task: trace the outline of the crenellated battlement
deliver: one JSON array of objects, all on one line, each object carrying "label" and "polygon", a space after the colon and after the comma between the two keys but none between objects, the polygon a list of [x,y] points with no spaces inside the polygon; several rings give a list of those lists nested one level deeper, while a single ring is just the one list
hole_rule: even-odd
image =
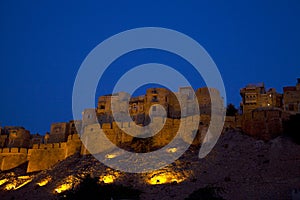
[{"label": "crenellated battlement", "polygon": [[[125,94],[121,93],[100,97],[97,108],[85,109],[82,114],[82,120],[72,120],[68,122],[60,122],[51,124],[51,131],[43,136],[38,134],[34,135],[30,135],[28,131],[22,127],[12,127],[8,126],[1,130],[0,147],[0,170],[9,170],[22,164],[28,162],[27,172],[39,171],[47,169],[56,163],[76,153],[87,154],[80,137],[89,136],[89,142],[103,147],[110,146],[104,143],[107,142],[117,145],[133,145],[129,147],[133,149],[135,145],[139,146],[139,134],[156,133],[146,141],[150,144],[146,148],[150,146],[156,148],[160,148],[168,144],[178,133],[186,143],[200,144],[211,123],[211,100],[217,100],[223,107],[223,102],[218,91],[210,88],[201,88],[195,91],[196,96],[193,95],[192,88],[185,87],[179,89],[177,95],[180,95],[185,102],[182,109],[180,107],[174,93],[162,88],[152,88],[148,89],[146,95],[130,99],[128,108],[131,118],[124,117],[123,107],[123,103],[115,105],[119,110],[114,117],[111,112],[111,97],[121,101]],[[268,140],[282,133],[283,129],[283,121],[289,120],[290,115],[300,110],[299,97],[299,83],[294,87],[285,87],[283,97],[285,106],[281,104],[282,95],[273,90],[265,91],[264,85],[248,86],[240,91],[243,98],[242,104],[244,113],[242,115],[226,116],[225,119],[223,115],[224,108],[215,107],[216,114],[212,117],[218,118],[224,121],[224,125],[223,130],[234,129],[238,128],[248,134],[258,138]],[[194,98],[198,98],[200,113],[195,113],[194,104],[192,103]],[[167,113],[163,118],[161,114],[160,106],[163,106]],[[192,133],[198,132],[193,142]],[[100,134],[100,128],[106,135]],[[133,119],[130,121],[124,121],[124,119]],[[141,127],[143,127],[142,133],[139,133]],[[103,137],[107,138],[111,141],[104,140]]]},{"label": "crenellated battlement", "polygon": [[32,150],[33,149],[41,149],[43,150],[57,148],[66,148],[66,142],[62,142],[60,143],[56,143],[40,144],[33,144]]},{"label": "crenellated battlement", "polygon": [[80,138],[79,134],[71,134],[73,135],[69,135],[67,141],[76,140],[80,139]]},{"label": "crenellated battlement", "polygon": [[33,144],[31,148],[20,148],[16,147],[4,148],[0,148],[0,170],[8,170],[16,167],[28,161],[28,165],[27,172],[37,171],[49,168],[56,163],[75,153],[80,151],[82,143],[78,134],[73,134],[68,136],[67,142],[49,143],[45,143]]},{"label": "crenellated battlement", "polygon": [[[171,142],[177,133],[181,135],[183,140],[188,143],[192,142],[197,145],[201,143],[211,123],[211,112],[217,113],[217,118],[223,117],[224,107],[222,97],[217,89],[204,87],[195,91],[190,87],[182,87],[176,92],[172,92],[164,88],[148,88],[146,94],[138,97],[131,97],[127,103],[128,93],[118,93],[99,97],[97,108],[88,108],[83,111],[81,120],[72,120],[68,122],[59,122],[51,124],[50,133],[30,135],[29,131],[22,127],[7,126],[0,130],[0,170],[8,170],[28,162],[27,173],[46,169],[74,154],[79,153],[83,155],[90,153],[85,148],[80,138],[82,135],[84,142],[86,134],[90,137],[86,140],[95,145],[110,148],[105,142],[112,143],[124,147],[129,144],[132,149],[145,143],[139,143],[140,127],[148,125],[141,134],[147,134],[147,131],[156,133],[146,141],[150,144],[144,148],[160,148]],[[275,89],[266,90],[264,84],[248,85],[240,90],[242,98],[241,107],[242,113],[224,117],[224,123],[223,132],[230,129],[240,129],[247,134],[258,138],[268,140],[275,137],[283,132],[283,122],[289,120],[290,114],[300,113],[300,78],[297,85],[283,88],[283,94],[277,93]],[[212,110],[211,101],[217,102],[218,106]],[[195,98],[199,107],[199,114],[196,109]],[[195,138],[191,138],[192,133],[198,132]],[[129,111],[130,118],[123,117]],[[182,104],[180,105],[177,97],[181,98]],[[111,115],[113,106],[115,115]],[[106,134],[100,134],[99,128]],[[107,137],[110,142],[102,138]],[[124,119],[133,119],[125,122]],[[163,117],[159,117],[163,114],[167,114]]]},{"label": "crenellated battlement", "polygon": [[11,148],[0,148],[0,155],[1,153],[4,154],[4,153],[6,154],[13,153],[11,154],[20,153],[26,154],[28,153],[28,149],[26,148],[21,148],[13,147]]},{"label": "crenellated battlement", "polygon": [[13,147],[11,148],[0,148],[0,170],[8,170],[16,167],[26,162],[27,161],[28,153],[28,149],[26,148],[17,148]]},{"label": "crenellated battlement", "polygon": [[[18,148],[14,147],[8,148],[0,148],[0,162],[1,170],[5,170],[13,168],[28,161],[27,171],[30,172],[47,169],[56,163],[76,153],[85,152],[79,134],[71,134],[66,138],[65,142],[43,143],[33,144],[31,148]],[[184,134],[193,131],[198,131],[197,137],[194,141],[194,144],[199,144],[205,131],[210,124],[211,116],[207,114],[203,114],[199,115],[194,115],[183,117],[179,119],[155,116],[151,118],[151,127],[158,130],[156,134],[152,137],[152,141],[151,145],[155,147],[160,147],[166,145],[171,141],[178,131],[183,131],[184,137],[182,138],[188,142],[191,140],[189,134]],[[83,134],[90,134],[97,138],[99,134],[99,127],[103,130],[107,138],[113,143],[117,145],[120,144],[129,144],[133,142],[134,137],[128,133],[136,130],[133,128],[138,126],[135,121],[121,122],[112,121],[111,123],[103,123],[101,124],[95,123],[91,120],[83,124]],[[227,117],[224,119],[225,123],[225,128],[233,128],[240,127],[241,121],[254,120],[256,121],[262,119],[279,118],[284,115],[276,111],[262,112],[257,111],[247,115],[242,118],[237,116],[233,117]],[[193,125],[197,120],[199,123],[198,130],[191,130],[196,129]],[[181,124],[185,125],[185,130],[179,128]]]},{"label": "crenellated battlement", "polygon": [[[18,166],[28,161],[27,172],[39,171],[42,170],[47,169],[56,163],[76,153],[86,154],[79,134],[71,134],[66,138],[65,142],[43,143],[33,144],[31,148],[19,148],[15,147],[7,148],[0,148],[0,162],[1,170],[7,170]],[[178,131],[183,131],[185,133],[193,131],[197,131],[198,133],[194,142],[194,144],[199,144],[202,140],[207,128],[210,124],[211,116],[207,114],[202,114],[200,115],[194,115],[183,117],[180,119],[161,117],[152,117],[151,120],[152,127],[159,128],[157,133],[152,138],[151,146],[158,147],[164,146],[171,141]],[[227,116],[224,120],[225,122],[224,129],[231,128],[237,128],[242,127],[243,130],[248,130],[250,134],[255,130],[272,132],[275,129],[271,127],[277,127],[276,129],[280,130],[283,128],[275,126],[284,118],[287,118],[282,110],[276,109],[259,109],[240,116]],[[128,122],[118,122],[114,121],[110,123],[101,123],[103,124],[94,123],[92,119],[89,123],[84,123],[83,127],[83,134],[90,134],[97,138],[99,134],[99,126],[103,130],[107,138],[114,144],[132,144],[134,137],[127,132],[134,131],[133,128],[137,126],[136,122],[132,121]],[[191,139],[188,133],[183,138],[188,143]],[[197,120],[199,123],[198,130],[195,130],[193,125]],[[180,130],[180,125],[185,124],[185,128]]]}]

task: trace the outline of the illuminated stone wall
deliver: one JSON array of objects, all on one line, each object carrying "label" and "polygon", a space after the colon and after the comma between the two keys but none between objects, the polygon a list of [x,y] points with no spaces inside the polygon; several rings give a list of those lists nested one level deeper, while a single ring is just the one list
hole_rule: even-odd
[{"label": "illuminated stone wall", "polygon": [[[122,112],[129,113],[132,118],[137,124],[141,124],[146,125],[149,121],[149,115],[156,116],[162,116],[160,111],[157,108],[157,104],[161,105],[165,110],[168,118],[180,118],[180,116],[186,116],[193,115],[197,114],[197,109],[195,109],[195,99],[197,99],[199,106],[201,114],[211,115],[211,100],[212,98],[218,103],[219,107],[217,108],[221,113],[224,108],[223,101],[220,95],[219,91],[216,89],[204,87],[205,88],[200,88],[195,91],[190,87],[181,87],[177,92],[173,92],[167,89],[163,88],[150,88],[146,90],[146,94],[141,96],[135,97],[131,97],[129,101],[128,109],[126,109],[127,105],[122,105],[125,104],[124,99],[128,99],[130,97],[129,94],[122,92],[110,95],[107,95],[99,97],[96,112],[100,123],[111,123],[113,119],[111,110],[113,101],[117,101],[114,107],[117,112],[113,112],[115,113]],[[180,98],[182,102],[182,110],[179,103],[178,98]],[[122,111],[122,107],[125,108]]]},{"label": "illuminated stone wall", "polygon": [[277,108],[260,108],[244,114],[243,116],[242,125],[242,130],[247,134],[255,137],[259,139],[268,140],[269,140],[283,133],[283,121],[288,120],[289,118],[289,114]]},{"label": "illuminated stone wall", "polygon": [[300,113],[300,78],[298,78],[298,82],[297,82],[296,86],[292,86],[284,87],[283,90],[284,91],[283,96],[283,101],[284,105],[283,107],[285,111],[287,111],[295,113]]},{"label": "illuminated stone wall", "polygon": [[58,162],[64,160],[66,156],[65,157],[66,151],[66,143],[52,143],[50,144],[45,144],[33,145],[33,148],[28,150],[28,156],[29,164],[28,162],[27,172],[31,172],[36,171],[47,169],[49,168]]},{"label": "illuminated stone wall", "polygon": [[[163,147],[169,143],[175,136],[179,130],[180,122],[186,125],[184,130],[182,130],[182,133],[178,133],[183,135],[183,140],[189,141],[191,136],[192,131],[197,132],[197,128],[193,131],[192,124],[196,121],[196,116],[189,116],[182,119],[176,119],[157,117],[153,117],[152,120],[154,127],[164,127],[153,136],[149,138],[150,142],[146,148],[150,149]],[[125,122],[119,123],[119,127],[116,122],[112,123],[102,123],[101,128],[105,134],[106,137],[115,145],[129,145],[130,147],[134,147],[134,137],[129,134],[134,122]],[[99,129],[100,125],[98,124],[89,124],[84,127],[83,135],[88,135],[87,139],[83,136],[82,138],[87,141],[83,142],[89,145],[89,149],[94,153],[102,153],[97,150],[97,146],[100,145],[104,147],[110,146],[100,138],[104,136],[102,136]],[[204,116],[203,119],[204,123],[202,127],[207,127],[211,118],[208,116]],[[89,154],[89,152],[83,145],[81,151],[82,155]],[[200,140],[200,135],[197,135],[198,139],[195,140],[199,141],[196,143],[199,144]],[[110,149],[102,148],[103,152]],[[95,141],[100,141],[96,143]]]},{"label": "illuminated stone wall", "polygon": [[[87,144],[95,143],[90,149],[97,152],[97,146],[100,145],[104,147],[101,151],[106,151],[109,146],[106,142],[112,143],[127,150],[126,147],[135,148],[138,146],[136,141],[141,140],[126,133],[132,131],[132,127],[136,125],[146,126],[150,119],[149,114],[151,114],[153,127],[164,127],[152,137],[147,140],[145,148],[149,150],[157,149],[166,145],[170,142],[179,131],[180,123],[186,124],[186,128],[179,133],[183,135],[183,140],[189,143],[192,133],[197,133],[193,143],[195,145],[199,145],[202,141],[210,124],[211,118],[211,102],[212,98],[220,103],[221,108],[214,108],[221,112],[224,110],[223,101],[218,91],[214,89],[203,88],[197,89],[194,96],[191,87],[180,88],[176,94],[163,88],[152,88],[148,89],[145,95],[137,97],[131,98],[128,109],[134,121],[119,120],[114,121],[111,115],[111,98],[115,98],[121,100],[126,98],[126,93],[121,93],[99,97],[98,108],[87,109],[83,111],[82,120],[66,122],[67,123],[55,123],[51,125],[51,132],[43,137],[32,135],[30,144],[30,136],[24,128],[12,127],[7,127],[1,131],[0,144],[0,170],[7,170],[18,166],[28,161],[28,172],[38,171],[47,169],[68,157],[77,153],[81,153],[82,155],[89,154],[76,131],[80,132],[83,140],[85,135],[89,135]],[[225,117],[224,132],[231,129],[242,129],[244,133],[260,139],[268,140],[282,133],[283,129],[282,122],[289,119],[289,113],[280,109],[281,95],[276,93],[273,89],[266,91],[263,85],[257,85],[254,87],[250,86],[242,89],[241,94],[243,98],[243,107],[244,111],[243,115],[229,116]],[[200,109],[200,116],[198,129],[193,130],[192,126],[196,118],[194,105],[189,102],[193,102],[197,98]],[[286,104],[293,102],[299,103],[299,96],[295,92],[296,96],[285,94]],[[161,105],[167,112],[167,117],[159,117],[161,110],[154,109],[155,104]],[[176,97],[179,93],[184,103],[182,113]],[[117,110],[122,111],[126,111],[127,107],[122,103],[116,104]],[[103,129],[106,136],[99,134],[99,126]],[[300,83],[291,90],[296,91],[300,90]],[[9,145],[16,145],[20,148],[3,148]],[[107,137],[110,141],[105,141],[100,137]],[[101,141],[97,144],[93,141]],[[46,136],[49,137],[46,141]]]},{"label": "illuminated stone wall", "polygon": [[65,157],[69,157],[70,156],[80,152],[81,150],[82,143],[80,138],[78,134],[72,134],[74,135],[70,135],[69,134],[68,139],[66,143],[66,150]]},{"label": "illuminated stone wall", "polygon": [[[84,155],[90,153],[85,148],[78,134],[68,135],[67,142],[42,144],[33,144],[33,147],[29,149],[21,148],[4,148],[0,149],[0,164],[1,170],[8,170],[18,166],[28,161],[27,171],[30,172],[48,169],[52,166],[68,157],[77,153]],[[282,121],[288,119],[288,114],[279,109],[257,109],[242,116],[225,117],[225,121],[224,130],[240,128],[246,133],[257,138],[268,140],[282,133]],[[151,120],[155,127],[159,127],[164,125],[162,129],[152,137],[150,139],[151,142],[145,146],[146,150],[158,148],[165,146],[172,140],[179,130],[180,124],[181,123],[185,124],[187,128],[180,134],[184,134],[183,140],[187,142],[190,140],[191,133],[197,133],[196,137],[193,143],[195,145],[199,145],[202,141],[210,124],[210,115],[201,115],[198,130],[192,130],[192,124],[196,116],[190,116],[180,119],[176,119],[155,117]],[[128,131],[132,127],[134,122],[121,122],[119,127],[115,121],[111,123],[102,123],[101,126],[107,138],[114,144],[120,146],[128,144],[131,148],[134,143],[134,137],[124,132]],[[100,138],[104,136],[99,133],[99,125],[92,118],[88,118],[84,123],[82,135],[88,134],[91,141],[87,141],[88,145],[92,141],[103,141],[103,143],[94,143],[96,151],[98,145],[105,147],[109,146]],[[109,149],[103,148],[102,151],[105,151]],[[99,153],[103,152],[95,152]]]},{"label": "illuminated stone wall", "polygon": [[28,149],[28,163],[27,172],[39,171],[42,170],[47,169],[55,164],[60,161],[61,161],[70,156],[80,152],[81,150],[81,146],[82,144],[78,134],[72,134],[74,135],[69,135],[67,142],[58,143],[40,144],[34,144],[32,149]]},{"label": "illuminated stone wall", "polygon": [[231,129],[241,129],[242,127],[242,123],[243,117],[241,115],[238,115],[234,116],[226,116],[224,124],[224,131]]},{"label": "illuminated stone wall", "polygon": [[27,149],[25,148],[1,148],[0,151],[0,170],[4,171],[5,170],[9,170],[14,168],[26,162],[27,160]]}]

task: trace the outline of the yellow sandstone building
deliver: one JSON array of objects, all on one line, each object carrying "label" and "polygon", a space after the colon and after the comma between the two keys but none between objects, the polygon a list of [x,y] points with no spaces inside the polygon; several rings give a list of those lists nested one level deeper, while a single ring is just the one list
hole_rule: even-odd
[{"label": "yellow sandstone building", "polygon": [[[135,141],[133,136],[128,135],[124,131],[128,129],[134,123],[141,126],[149,125],[151,115],[153,123],[158,127],[163,127],[157,134],[150,138],[151,142],[145,147],[146,151],[164,146],[169,143],[177,132],[180,124],[180,118],[186,123],[193,120],[193,116],[199,115],[196,111],[196,105],[200,109],[200,120],[198,130],[191,130],[197,133],[194,144],[199,145],[210,123],[211,107],[211,98],[218,102],[219,107],[215,108],[220,115],[224,112],[225,106],[218,90],[206,87],[197,89],[196,91],[189,87],[179,88],[178,92],[172,92],[164,88],[151,88],[147,89],[146,94],[138,97],[131,97],[125,93],[112,94],[99,97],[97,107],[89,109],[83,111],[81,120],[72,120],[68,122],[53,123],[50,128],[50,132],[44,135],[32,134],[29,131],[22,127],[7,126],[0,129],[0,170],[8,170],[23,164],[27,166],[27,171],[30,172],[47,169],[55,164],[76,153],[84,155],[89,153],[85,148],[80,139],[81,134],[91,133],[95,134],[96,129],[98,122],[104,131],[107,138],[116,145],[131,144]],[[290,116],[300,113],[300,79],[298,79],[296,86],[283,87],[283,94],[278,93],[274,88],[266,90],[264,84],[250,84],[240,90],[242,101],[240,105],[242,113],[238,113],[234,116],[228,116],[225,118],[224,131],[231,129],[238,129],[247,134],[255,137],[259,139],[268,140],[280,135],[283,131],[283,123],[288,120]],[[132,120],[127,120],[126,113],[129,113]],[[162,117],[162,107],[165,111],[166,115]],[[112,108],[117,111],[113,117]],[[182,105],[179,104],[178,97],[181,98]],[[197,99],[197,104],[193,103]],[[120,122],[118,127],[116,122]]]}]

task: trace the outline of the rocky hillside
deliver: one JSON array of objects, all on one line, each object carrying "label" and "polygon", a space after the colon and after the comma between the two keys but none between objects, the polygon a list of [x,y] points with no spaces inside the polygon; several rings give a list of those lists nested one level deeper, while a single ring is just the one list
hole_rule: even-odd
[{"label": "rocky hillside", "polygon": [[88,174],[94,177],[99,177],[99,184],[112,184],[129,186],[142,191],[139,199],[185,199],[196,190],[209,186],[221,188],[219,192],[221,197],[225,199],[291,199],[298,196],[293,190],[300,189],[300,145],[293,143],[290,139],[283,137],[278,137],[268,142],[259,141],[240,133],[231,131],[222,135],[217,144],[209,155],[203,159],[198,159],[198,153],[199,147],[192,147],[182,156],[175,162],[162,169],[150,173],[138,174],[132,174],[116,171],[107,167],[98,161],[92,155],[85,156],[75,155],[59,163],[50,169],[36,173],[26,174],[25,172],[26,166],[21,166],[13,170],[0,173],[0,199],[58,199],[65,190],[69,190],[76,189],[82,179]]}]

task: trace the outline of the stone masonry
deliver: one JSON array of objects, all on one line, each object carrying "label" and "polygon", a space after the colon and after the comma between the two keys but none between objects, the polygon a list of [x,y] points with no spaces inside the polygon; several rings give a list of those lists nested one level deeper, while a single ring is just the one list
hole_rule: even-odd
[{"label": "stone masonry", "polygon": [[[197,101],[200,111],[200,119],[198,129],[194,130],[184,130],[196,133],[196,137],[193,144],[198,146],[202,141],[210,124],[211,118],[211,106],[212,102],[217,102],[222,106],[214,108],[214,112],[221,115],[224,110],[223,101],[219,93],[216,89],[208,88],[199,88],[194,92],[192,88],[188,87],[183,87],[177,92],[172,92],[164,88],[149,88],[144,96],[132,97],[125,93],[120,93],[109,95],[99,97],[97,108],[86,109],[83,111],[81,120],[72,120],[68,122],[52,123],[50,132],[43,135],[36,134],[31,135],[29,131],[22,127],[7,126],[3,128],[0,127],[0,170],[8,170],[16,167],[22,164],[26,164],[28,172],[40,171],[49,168],[58,162],[76,153],[89,154],[80,138],[87,134],[92,135],[95,140],[99,139],[99,128],[101,127],[105,135],[109,142],[122,148],[130,147],[138,144],[136,138],[126,133],[134,126],[143,126],[148,125],[150,121],[154,124],[153,128],[162,127],[158,133],[149,139],[145,140],[147,145],[146,149],[161,148],[170,142],[179,130],[181,119],[185,123],[192,122],[195,117],[199,117],[195,111],[197,105],[193,102]],[[289,116],[299,113],[300,89],[300,80],[298,79],[297,86],[284,87],[284,94],[279,94],[273,89],[266,91],[264,84],[249,85],[241,90],[242,101],[241,105],[243,111],[242,115],[228,116],[224,119],[224,132],[231,129],[240,129],[245,133],[259,139],[268,140],[277,136],[283,132],[283,122],[289,120]],[[116,115],[112,116],[111,108],[116,109]],[[163,110],[167,113],[164,117],[160,117]],[[179,105],[178,97],[183,101],[182,105]],[[131,119],[124,117],[128,112]],[[182,139],[188,141],[188,137]],[[103,147],[109,146],[103,143]],[[105,148],[101,150],[110,150]]]}]

